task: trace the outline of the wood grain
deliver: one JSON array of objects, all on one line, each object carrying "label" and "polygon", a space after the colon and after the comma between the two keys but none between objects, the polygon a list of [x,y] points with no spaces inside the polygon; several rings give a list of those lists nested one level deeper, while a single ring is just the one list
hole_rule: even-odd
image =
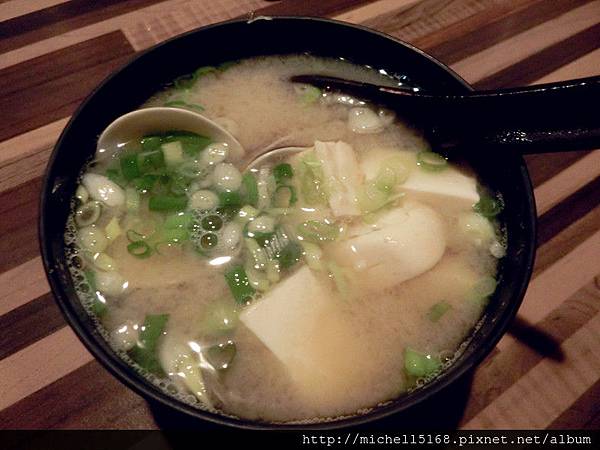
[{"label": "wood grain", "polygon": [[[322,0],[269,2],[262,0],[138,0],[85,2],[81,0],[10,0],[0,2],[0,108],[7,111],[0,126],[0,333],[0,428],[38,429],[43,428],[154,428],[172,423],[148,404],[105,371],[89,354],[68,327],[54,303],[40,261],[36,226],[42,173],[56,139],[76,106],[102,78],[137,52],[163,40],[199,26],[238,16],[299,14],[330,17],[372,27],[421,47],[446,63],[478,88],[494,88],[600,75],[600,0]],[[459,426],[466,428],[597,428],[600,424],[600,204],[600,151],[528,155],[526,160],[534,186],[539,218],[538,254],[532,281],[517,318],[503,339],[473,375]]]},{"label": "wood grain", "polygon": [[[4,81],[0,86],[0,110],[12,112],[0,123],[0,140],[4,140],[65,117],[72,113],[81,101],[99,82],[133,55],[133,50],[123,34],[117,31],[75,45],[66,49],[60,50],[8,68],[0,70],[0,78]],[[53,95],[58,91],[61,95]]]}]

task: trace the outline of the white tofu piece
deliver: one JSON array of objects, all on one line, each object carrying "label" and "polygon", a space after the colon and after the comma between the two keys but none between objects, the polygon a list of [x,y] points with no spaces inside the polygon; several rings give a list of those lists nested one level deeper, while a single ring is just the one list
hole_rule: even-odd
[{"label": "white tofu piece", "polygon": [[[338,401],[346,397],[348,390],[356,387],[364,373],[360,368],[361,364],[357,355],[364,354],[366,360],[367,352],[361,350],[364,346],[348,321],[344,320],[340,313],[340,299],[335,296],[326,283],[318,278],[308,267],[304,266],[291,276],[284,280],[267,293],[265,297],[251,305],[240,314],[240,321],[260,339],[265,346],[279,359],[286,368],[299,394],[311,403],[320,403],[327,399]],[[340,377],[340,373],[344,373],[345,377]],[[347,350],[353,348],[352,353]]]},{"label": "white tofu piece", "polygon": [[321,162],[329,197],[329,205],[333,213],[336,217],[345,216],[357,216],[362,214],[358,205],[357,196],[363,176],[354,151],[350,145],[341,141],[335,142],[327,142],[315,141],[315,152],[316,156]]},{"label": "white tofu piece", "polygon": [[465,175],[453,167],[449,167],[441,171],[431,172],[419,168],[411,172],[406,182],[400,186],[401,190],[413,196],[414,198],[432,205],[438,205],[455,210],[471,210],[474,204],[478,202],[480,197],[477,191],[477,184],[475,178]]},{"label": "white tofu piece", "polygon": [[446,231],[442,218],[430,207],[410,201],[405,207],[394,209],[380,218],[375,225],[369,228],[362,227],[363,233],[331,246],[335,259],[339,264],[349,266],[361,274],[353,282],[370,290],[380,290],[390,287],[417,276],[432,268],[443,256],[446,246]]}]

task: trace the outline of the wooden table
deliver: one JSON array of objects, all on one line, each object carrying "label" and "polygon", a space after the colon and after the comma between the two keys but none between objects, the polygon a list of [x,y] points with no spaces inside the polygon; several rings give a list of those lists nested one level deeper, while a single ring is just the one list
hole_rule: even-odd
[{"label": "wooden table", "polygon": [[[477,88],[493,88],[600,75],[600,0],[317,0],[270,2],[259,0],[0,0],[0,289],[0,428],[153,428],[170,423],[168,413],[151,410],[147,403],[107,373],[88,353],[65,322],[51,295],[40,260],[37,238],[38,201],[42,174],[53,144],[75,108],[97,83],[137,52],[167,38],[196,27],[242,15],[294,14],[330,17],[372,27],[412,43],[446,63]],[[460,405],[446,405],[438,415],[450,414],[456,418],[452,425],[464,428],[599,428],[600,414],[600,151],[547,154],[527,157],[539,213],[539,247],[534,276],[514,327],[464,386]]]}]

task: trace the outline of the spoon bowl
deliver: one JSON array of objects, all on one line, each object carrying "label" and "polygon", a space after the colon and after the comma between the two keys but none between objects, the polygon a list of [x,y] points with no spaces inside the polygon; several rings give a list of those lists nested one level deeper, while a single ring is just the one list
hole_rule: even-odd
[{"label": "spoon bowl", "polygon": [[227,143],[231,160],[240,160],[245,153],[244,149],[237,139],[222,127],[213,121],[198,113],[184,109],[167,107],[151,107],[136,110],[121,116],[108,125],[99,137],[96,150],[96,157],[100,158],[111,149],[117,148],[130,141],[138,139],[142,136],[150,134],[158,134],[176,130],[192,132],[209,137],[216,142],[222,142]]},{"label": "spoon bowl", "polygon": [[288,147],[283,147],[271,149],[268,150],[256,157],[250,162],[246,168],[246,170],[250,170],[255,169],[269,160],[273,158],[279,159],[283,157],[284,158],[290,155],[304,151],[309,149],[313,147],[307,147],[292,146]]}]

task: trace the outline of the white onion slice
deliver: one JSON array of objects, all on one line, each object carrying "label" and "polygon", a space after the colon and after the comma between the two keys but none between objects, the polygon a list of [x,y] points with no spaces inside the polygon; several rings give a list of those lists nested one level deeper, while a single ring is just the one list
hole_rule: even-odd
[{"label": "white onion slice", "polygon": [[110,296],[118,296],[122,294],[128,288],[128,283],[119,273],[115,272],[96,271],[95,276],[96,286],[99,291],[104,294]]},{"label": "white onion slice", "polygon": [[119,326],[110,333],[110,338],[111,342],[116,348],[120,350],[127,351],[133,348],[136,344],[138,339],[139,331],[139,326],[128,320]]},{"label": "white onion slice", "polygon": [[105,176],[93,173],[86,173],[82,179],[82,183],[89,193],[90,196],[95,200],[104,202],[108,206],[114,207],[122,205],[125,203],[125,195],[123,189]]},{"label": "white onion slice", "polygon": [[242,177],[238,169],[233,165],[229,163],[221,163],[216,165],[213,175],[214,184],[220,189],[224,191],[237,191],[241,187]]},{"label": "white onion slice", "polygon": [[104,234],[103,230],[99,229],[94,226],[87,226],[89,227],[84,227],[79,230],[79,240],[81,245],[84,249],[94,253],[99,253],[104,251],[108,245],[108,240]]},{"label": "white onion slice", "polygon": [[213,143],[207,146],[203,151],[200,158],[201,162],[207,165],[214,165],[225,161],[229,153],[228,144],[226,143],[221,142],[217,143]]},{"label": "white onion slice", "polygon": [[348,117],[348,126],[351,131],[360,134],[372,134],[381,132],[384,128],[382,121],[378,115],[374,111],[369,108],[363,107],[359,107],[350,109]]},{"label": "white onion slice", "polygon": [[218,202],[218,196],[213,192],[209,190],[199,190],[192,195],[190,199],[190,205],[191,209],[209,210],[217,206]]}]

